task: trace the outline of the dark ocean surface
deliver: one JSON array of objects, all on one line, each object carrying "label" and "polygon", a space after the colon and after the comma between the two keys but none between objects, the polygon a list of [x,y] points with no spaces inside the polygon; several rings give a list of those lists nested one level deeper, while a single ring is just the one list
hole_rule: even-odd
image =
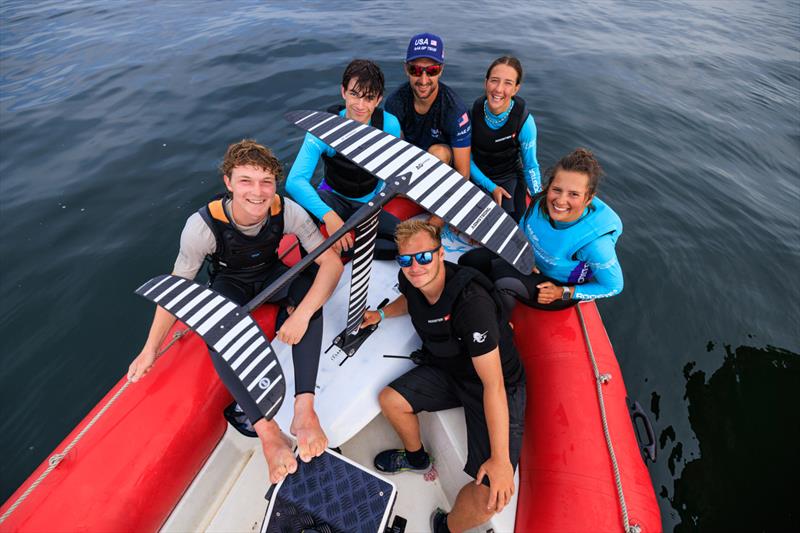
[{"label": "dark ocean surface", "polygon": [[630,394],[647,408],[655,426],[660,458],[649,466],[667,531],[798,530],[795,476],[800,472],[798,394],[800,387],[800,173],[800,3],[796,1],[623,1],[502,3],[494,1],[441,3],[351,2],[20,2],[0,1],[0,367],[0,501],[5,500],[121,376],[145,339],[153,306],[131,292],[149,277],[170,271],[185,218],[222,188],[215,168],[229,143],[249,136],[271,146],[289,167],[303,136],[281,118],[288,109],[325,107],[338,101],[340,74],[350,58],[367,56],[383,66],[389,91],[404,81],[401,64],[409,36],[420,31],[439,33],[446,43],[447,65],[442,78],[469,103],[483,91],[483,75],[492,58],[509,53],[519,56],[527,72],[521,92],[537,119],[539,162],[544,169],[577,145],[591,147],[608,173],[599,193],[622,216],[626,231],[617,245],[627,284],[622,295],[599,303]]}]

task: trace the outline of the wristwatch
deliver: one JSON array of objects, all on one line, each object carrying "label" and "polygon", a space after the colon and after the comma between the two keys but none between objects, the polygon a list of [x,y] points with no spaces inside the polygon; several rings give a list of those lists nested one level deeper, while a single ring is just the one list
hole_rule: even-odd
[{"label": "wristwatch", "polygon": [[563,286],[562,299],[562,300],[566,301],[571,299],[572,293],[574,289],[568,286]]}]

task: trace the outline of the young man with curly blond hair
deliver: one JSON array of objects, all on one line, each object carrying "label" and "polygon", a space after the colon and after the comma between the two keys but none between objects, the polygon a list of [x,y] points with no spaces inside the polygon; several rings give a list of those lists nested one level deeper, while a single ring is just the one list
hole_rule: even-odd
[{"label": "young man with curly blond hair", "polygon": [[[281,164],[269,149],[250,139],[230,145],[220,169],[227,192],[215,198],[188,219],[181,235],[180,248],[173,270],[174,275],[193,280],[206,258],[210,258],[212,268],[211,287],[240,305],[244,305],[288,269],[278,258],[277,248],[284,234],[295,234],[306,251],[314,249],[324,240],[311,218],[299,205],[275,193],[282,174]],[[327,446],[327,438],[321,427],[313,406],[323,327],[322,306],[334,290],[343,269],[339,256],[329,249],[315,259],[319,269],[313,274],[306,270],[270,300],[282,304],[276,322],[276,338],[292,346],[295,381],[294,419],[289,430],[297,437],[300,458],[306,462],[321,454]],[[220,355],[210,349],[212,361],[221,379],[243,410],[259,438],[268,464],[271,482],[276,483],[297,469],[297,462],[277,423],[264,417],[244,386]],[[158,348],[176,319],[158,306],[144,347],[129,367],[128,378],[132,383],[141,379],[154,364]]]}]

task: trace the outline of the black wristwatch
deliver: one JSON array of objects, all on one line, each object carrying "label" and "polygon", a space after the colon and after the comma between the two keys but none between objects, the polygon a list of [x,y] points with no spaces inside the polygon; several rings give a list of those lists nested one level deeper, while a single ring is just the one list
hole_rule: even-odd
[{"label": "black wristwatch", "polygon": [[571,299],[572,293],[575,290],[571,287],[567,286],[563,286],[562,299],[562,300],[566,301]]}]

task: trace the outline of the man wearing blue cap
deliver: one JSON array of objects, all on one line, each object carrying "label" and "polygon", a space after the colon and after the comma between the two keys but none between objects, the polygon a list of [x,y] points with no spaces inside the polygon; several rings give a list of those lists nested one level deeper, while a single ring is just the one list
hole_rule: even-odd
[{"label": "man wearing blue cap", "polygon": [[470,158],[471,126],[467,108],[459,96],[451,89],[439,80],[444,64],[444,46],[441,37],[430,33],[424,33],[413,36],[409,43],[404,66],[410,82],[403,85],[387,98],[385,109],[399,119],[404,137],[409,142],[431,153],[464,176],[469,178]]}]

